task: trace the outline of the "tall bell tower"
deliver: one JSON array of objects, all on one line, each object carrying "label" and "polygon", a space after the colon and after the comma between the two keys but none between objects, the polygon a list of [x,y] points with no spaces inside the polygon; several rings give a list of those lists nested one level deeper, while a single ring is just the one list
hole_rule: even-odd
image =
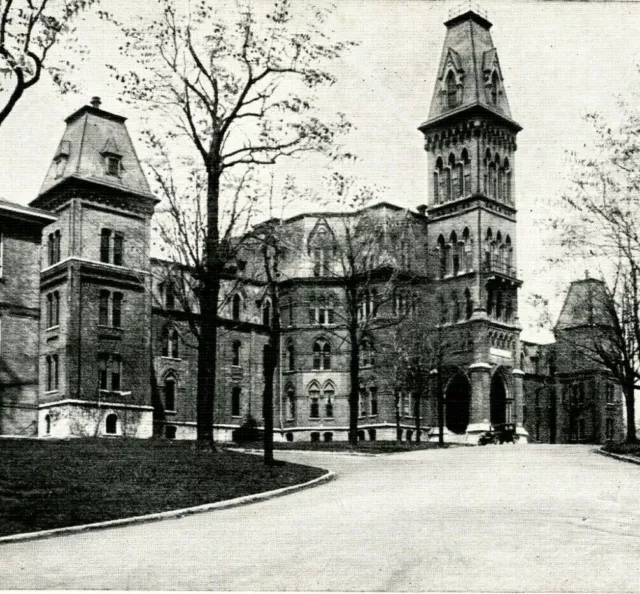
[{"label": "tall bell tower", "polygon": [[443,356],[448,371],[443,383],[445,394],[445,423],[451,435],[469,441],[492,424],[515,422],[522,437],[526,437],[522,424],[522,373],[519,367],[520,354],[517,291],[522,282],[517,278],[516,237],[515,171],[516,134],[522,129],[512,117],[505,89],[502,69],[490,33],[492,24],[479,9],[456,9],[445,23],[446,34],[428,119],[419,128],[424,136],[429,175],[428,218],[428,239],[438,303],[438,326],[443,329]]}]

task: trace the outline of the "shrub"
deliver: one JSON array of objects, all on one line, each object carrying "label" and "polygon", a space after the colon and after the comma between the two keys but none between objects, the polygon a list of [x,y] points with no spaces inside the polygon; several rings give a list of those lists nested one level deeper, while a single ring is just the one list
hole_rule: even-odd
[{"label": "shrub", "polygon": [[232,432],[232,438],[235,443],[241,444],[262,441],[264,434],[262,430],[258,429],[257,421],[249,414],[242,425],[237,429]]}]

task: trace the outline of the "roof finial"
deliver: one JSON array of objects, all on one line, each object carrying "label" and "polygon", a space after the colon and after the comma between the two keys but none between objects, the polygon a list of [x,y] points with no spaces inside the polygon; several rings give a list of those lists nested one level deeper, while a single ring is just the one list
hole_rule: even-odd
[{"label": "roof finial", "polygon": [[97,109],[99,109],[101,104],[101,100],[99,96],[93,96],[91,100],[91,106]]}]

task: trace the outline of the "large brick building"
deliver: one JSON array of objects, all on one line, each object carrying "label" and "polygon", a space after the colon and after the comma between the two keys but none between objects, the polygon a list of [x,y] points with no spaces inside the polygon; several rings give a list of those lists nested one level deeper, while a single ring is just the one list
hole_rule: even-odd
[{"label": "large brick building", "polygon": [[[512,119],[489,21],[480,13],[468,10],[449,19],[429,117],[422,125],[430,184],[428,204],[414,211],[383,203],[353,213],[315,212],[276,221],[290,241],[279,272],[282,330],[274,412],[276,440],[347,439],[350,345],[345,325],[349,312],[337,260],[347,229],[376,229],[358,259],[360,378],[360,439],[410,438],[419,424],[426,436],[436,432],[438,412],[435,387],[443,388],[447,439],[476,442],[479,434],[495,423],[514,422],[523,442],[531,431],[540,441],[599,440],[620,433],[621,415],[588,416],[586,409],[565,424],[547,412],[558,403],[557,386],[589,381],[593,410],[610,409],[611,382],[600,369],[576,370],[557,347],[520,343],[517,297],[521,281],[517,276],[515,178],[516,135],[522,128]],[[176,294],[175,264],[150,258],[151,221],[155,203],[122,117],[102,109],[98,99],[67,117],[65,131],[38,196],[29,208],[0,203],[4,272],[2,280],[2,393],[0,403],[0,433],[49,437],[117,435],[190,439],[196,435],[197,351],[189,314]],[[258,254],[246,247],[223,283],[214,420],[217,439],[226,439],[250,415],[262,423],[263,351],[268,339],[271,305]],[[438,365],[425,361],[427,378],[418,388],[393,372],[396,327],[431,327],[433,335],[414,347],[417,354],[427,352],[427,342],[440,346]],[[555,353],[554,369],[540,365]],[[595,395],[606,394],[604,404]]]}]

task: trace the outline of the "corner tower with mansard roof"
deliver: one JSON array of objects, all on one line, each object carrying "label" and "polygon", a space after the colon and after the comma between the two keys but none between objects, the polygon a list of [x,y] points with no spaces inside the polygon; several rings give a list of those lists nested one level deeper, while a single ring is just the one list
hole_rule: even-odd
[{"label": "corner tower with mansard roof", "polygon": [[66,119],[66,128],[38,196],[30,205],[56,214],[57,220],[44,229],[41,281],[40,384],[40,432],[41,436],[118,435],[151,437],[153,413],[150,377],[150,321],[151,309],[149,248],[150,244],[150,223],[157,200],[152,195],[125,124],[125,118],[102,109],[97,97],[90,104],[82,107]]},{"label": "corner tower with mansard roof", "polygon": [[521,128],[512,116],[505,89],[503,73],[490,31],[492,24],[479,8],[454,10],[445,24],[446,35],[439,65],[428,119],[419,127],[424,136],[429,174],[428,219],[428,239],[434,277],[437,281],[439,317],[449,336],[444,355],[449,358],[450,373],[445,382],[446,424],[449,431],[466,439],[489,428],[490,424],[516,423],[522,436],[522,373],[518,366],[520,348],[517,312],[517,292],[520,285],[516,272],[516,233],[515,166],[516,136]]}]

